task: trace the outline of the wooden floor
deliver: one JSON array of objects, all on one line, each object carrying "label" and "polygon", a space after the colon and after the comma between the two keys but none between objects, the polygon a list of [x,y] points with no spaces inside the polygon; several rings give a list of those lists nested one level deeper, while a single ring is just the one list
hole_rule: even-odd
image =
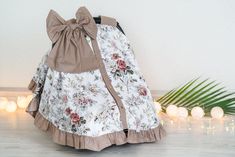
[{"label": "wooden floor", "polygon": [[211,121],[210,119],[206,119],[198,121],[188,120],[180,120],[182,121],[168,119],[167,117],[161,115],[163,124],[169,134],[164,139],[157,143],[141,144],[128,144],[121,146],[114,146],[107,148],[100,152],[94,152],[86,150],[76,150],[72,148],[58,145],[53,143],[49,135],[38,130],[33,124],[33,119],[22,110],[19,110],[15,113],[7,113],[3,111],[0,111],[0,156],[3,157],[76,157],[117,157],[187,157],[199,156],[212,157],[217,157],[222,156],[235,157],[235,145],[234,122],[234,117],[228,117],[219,121]]}]

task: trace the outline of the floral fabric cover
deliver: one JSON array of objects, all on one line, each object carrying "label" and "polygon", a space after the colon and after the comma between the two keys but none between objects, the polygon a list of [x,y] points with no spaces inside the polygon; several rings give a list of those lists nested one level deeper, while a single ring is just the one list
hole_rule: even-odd
[{"label": "floral fabric cover", "polygon": [[[83,137],[100,137],[103,135],[114,134],[124,130],[120,118],[120,111],[116,101],[108,89],[102,77],[102,75],[99,69],[78,73],[73,73],[59,72],[46,66],[46,60],[49,54],[46,54],[37,68],[37,70],[32,79],[35,85],[34,90],[33,90],[35,98],[39,98],[37,109],[38,114],[45,120],[52,125],[58,130],[64,133],[68,133],[72,135],[77,135]],[[117,28],[109,25],[101,24],[96,24],[98,32],[97,33],[97,41],[103,62],[112,86],[117,94],[120,98],[125,109],[128,129],[144,135],[140,136],[136,136],[135,138],[150,135],[156,137],[144,137],[149,139],[146,141],[153,141],[158,138],[163,131],[161,127],[160,121],[156,113],[154,103],[149,89],[137,63],[134,53],[126,36]],[[96,150],[101,150],[109,144],[102,146],[98,144],[97,148],[86,148]],[[92,49],[92,44],[90,38],[87,35],[86,39]],[[153,130],[159,129],[159,135],[153,135]],[[136,141],[147,142],[141,139]],[[141,133],[145,130],[145,134]],[[113,144],[116,142],[110,142]],[[65,143],[64,145],[69,145]]]},{"label": "floral fabric cover", "polygon": [[[45,63],[44,65],[46,54],[37,69],[37,71],[33,78],[34,81],[39,85],[35,91],[36,95],[44,83],[44,86],[39,107],[39,112],[57,127],[61,130],[72,133],[89,136],[99,136],[104,134],[122,130],[119,111],[114,99],[105,86],[100,73],[99,70],[90,71],[77,74],[58,72],[49,68]],[[116,28],[111,26],[97,24],[98,30],[98,34],[97,39],[105,66],[110,79],[115,90],[121,98],[125,107],[127,116],[128,128],[136,131],[152,129],[159,125],[159,120],[156,114],[152,97],[149,89],[140,71],[130,44],[125,35]]]}]

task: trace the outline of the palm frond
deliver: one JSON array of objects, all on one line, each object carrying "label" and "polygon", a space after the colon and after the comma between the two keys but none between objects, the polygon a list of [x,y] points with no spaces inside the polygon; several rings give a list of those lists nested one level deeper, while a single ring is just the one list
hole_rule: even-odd
[{"label": "palm frond", "polygon": [[175,88],[164,95],[158,99],[156,100],[161,104],[163,109],[165,109],[168,105],[173,104],[180,107],[184,107],[190,110],[194,107],[199,106],[203,108],[207,116],[208,114],[209,116],[210,111],[213,107],[217,106],[221,107],[224,111],[225,114],[235,115],[235,92],[228,92],[220,83],[216,83],[216,81],[210,81],[210,79],[207,79],[200,81],[200,78],[196,78],[177,88]]}]

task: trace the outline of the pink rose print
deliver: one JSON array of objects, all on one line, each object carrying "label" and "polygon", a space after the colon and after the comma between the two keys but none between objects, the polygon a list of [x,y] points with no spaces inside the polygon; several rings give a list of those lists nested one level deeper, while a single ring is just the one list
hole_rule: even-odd
[{"label": "pink rose print", "polygon": [[69,108],[66,108],[65,112],[68,116],[70,114],[72,110],[68,107]]},{"label": "pink rose print", "polygon": [[79,115],[76,113],[71,113],[70,116],[72,122],[74,123],[78,123],[80,119]]},{"label": "pink rose print", "polygon": [[147,95],[147,91],[145,87],[139,87],[138,91],[141,96],[146,96]]},{"label": "pink rose print", "polygon": [[[124,82],[123,77],[126,75],[133,75],[134,73],[134,72],[128,64],[127,63],[129,62],[125,62],[117,53],[113,53],[115,54],[112,54],[112,57],[113,63],[117,63],[115,64],[116,65],[112,64],[111,69],[112,67],[111,72],[112,73],[114,78],[116,79],[120,79],[125,85],[126,83],[127,89],[128,91],[128,82]],[[134,82],[134,79],[133,80]]]},{"label": "pink rose print", "polygon": [[126,65],[125,61],[121,60],[117,60],[118,68],[123,71],[127,70],[126,69]]}]

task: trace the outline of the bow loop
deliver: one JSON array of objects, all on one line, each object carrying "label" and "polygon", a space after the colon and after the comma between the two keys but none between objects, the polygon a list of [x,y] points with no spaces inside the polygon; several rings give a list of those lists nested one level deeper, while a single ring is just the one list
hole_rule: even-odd
[{"label": "bow loop", "polygon": [[94,21],[92,16],[89,12],[85,7],[80,7],[82,8],[79,8],[76,14],[76,20],[79,25],[81,25],[84,30],[88,36],[92,38],[93,39],[95,39],[97,34],[97,27],[95,21]]},{"label": "bow loop", "polygon": [[81,25],[86,25],[90,23],[90,21],[89,17],[82,17],[82,19],[80,15],[78,18],[77,16],[76,22]]},{"label": "bow loop", "polygon": [[46,22],[47,29],[47,33],[49,37],[52,42],[53,43],[54,43],[58,40],[61,35],[61,32],[66,29],[65,20],[54,11],[52,10],[51,9],[47,17]]}]

